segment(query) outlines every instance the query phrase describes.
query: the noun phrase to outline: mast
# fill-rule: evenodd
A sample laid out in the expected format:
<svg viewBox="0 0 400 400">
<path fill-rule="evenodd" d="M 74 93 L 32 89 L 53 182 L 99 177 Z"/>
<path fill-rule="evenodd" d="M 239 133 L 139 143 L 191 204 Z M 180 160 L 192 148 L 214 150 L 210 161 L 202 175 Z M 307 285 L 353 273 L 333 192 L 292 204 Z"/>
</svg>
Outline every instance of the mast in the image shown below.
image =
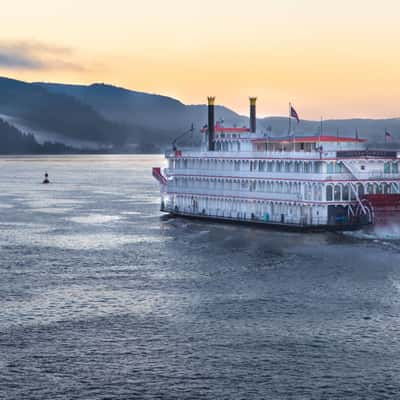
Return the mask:
<svg viewBox="0 0 400 400">
<path fill-rule="evenodd" d="M 318 144 L 318 148 L 320 148 L 321 136 L 323 136 L 323 118 L 321 115 L 320 120 L 320 124 L 319 135 Z"/>
</svg>

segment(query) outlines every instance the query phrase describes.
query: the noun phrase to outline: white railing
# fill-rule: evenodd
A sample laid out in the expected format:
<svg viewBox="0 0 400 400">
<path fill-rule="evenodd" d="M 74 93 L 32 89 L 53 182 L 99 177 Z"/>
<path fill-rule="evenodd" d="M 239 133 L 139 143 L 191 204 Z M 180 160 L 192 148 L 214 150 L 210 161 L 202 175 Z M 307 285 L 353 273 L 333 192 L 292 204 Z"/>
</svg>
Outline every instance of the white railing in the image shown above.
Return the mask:
<svg viewBox="0 0 400 400">
<path fill-rule="evenodd" d="M 191 150 L 189 151 L 181 150 L 179 157 L 214 158 L 220 159 L 221 158 L 235 158 L 239 159 L 242 158 L 261 159 L 265 158 L 280 159 L 303 159 L 318 160 L 326 158 L 336 158 L 336 152 L 325 152 L 321 153 L 316 151 L 312 152 L 295 152 L 291 151 L 273 152 L 253 151 L 249 152 L 245 151 L 211 151 L 213 152 L 205 151 L 195 151 Z M 171 151 L 168 151 L 164 154 L 168 157 L 175 157 L 175 152 Z"/>
<path fill-rule="evenodd" d="M 321 174 L 326 175 L 324 179 L 333 180 L 347 180 L 351 179 L 362 180 L 369 180 L 371 181 L 384 179 L 387 180 L 400 180 L 400 173 L 386 173 L 378 171 L 369 171 L 365 172 L 357 172 L 356 174 L 346 173 L 348 174 L 338 173 Z"/>
<path fill-rule="evenodd" d="M 237 171 L 227 170 L 205 169 L 167 169 L 166 172 L 169 175 L 191 175 L 208 176 L 223 177 L 244 178 L 248 178 L 252 179 L 257 178 L 261 179 L 270 178 L 279 179 L 277 178 L 286 179 L 294 179 L 292 180 L 305 179 L 309 180 L 318 179 L 322 179 L 321 177 L 322 173 L 311 173 L 289 172 L 272 172 L 266 171 L 262 172 L 256 171 Z"/>
<path fill-rule="evenodd" d="M 170 176 L 175 175 L 184 175 L 191 176 L 196 175 L 201 176 L 224 177 L 240 178 L 259 179 L 266 179 L 270 178 L 277 179 L 290 179 L 296 181 L 301 179 L 306 180 L 315 180 L 328 179 L 332 177 L 332 179 L 351 179 L 351 174 L 328 174 L 320 172 L 319 173 L 293 172 L 277 172 L 265 171 L 261 172 L 257 171 L 237 171 L 227 170 L 205 169 L 188 168 L 186 169 L 181 168 L 179 169 L 165 169 L 166 174 Z"/>
<path fill-rule="evenodd" d="M 227 170 L 205 169 L 192 168 L 168 169 L 165 170 L 166 175 L 170 176 L 177 175 L 219 177 L 245 178 L 252 179 L 266 179 L 270 178 L 287 180 L 287 179 L 295 181 L 300 180 L 318 180 L 347 181 L 356 179 L 359 180 L 371 180 L 371 181 L 384 179 L 389 180 L 400 180 L 400 173 L 395 174 L 391 173 L 385 173 L 377 171 L 365 172 L 358 173 L 356 177 L 350 173 L 335 173 L 315 172 L 311 173 L 301 172 L 275 172 L 265 171 L 261 172 L 257 171 L 237 171 Z"/>
<path fill-rule="evenodd" d="M 191 194 L 196 194 L 201 195 L 237 197 L 250 198 L 265 199 L 278 200 L 299 201 L 303 199 L 300 193 L 267 192 L 263 192 L 244 190 L 227 190 L 221 189 L 199 188 L 172 187 L 168 190 L 174 193 Z"/>
</svg>

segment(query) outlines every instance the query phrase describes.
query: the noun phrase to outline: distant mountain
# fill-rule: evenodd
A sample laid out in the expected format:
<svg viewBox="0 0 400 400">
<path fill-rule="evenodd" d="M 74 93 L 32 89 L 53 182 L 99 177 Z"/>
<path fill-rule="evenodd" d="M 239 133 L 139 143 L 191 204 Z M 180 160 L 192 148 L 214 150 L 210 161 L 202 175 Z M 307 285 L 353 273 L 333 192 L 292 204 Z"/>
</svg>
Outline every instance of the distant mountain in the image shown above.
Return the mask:
<svg viewBox="0 0 400 400">
<path fill-rule="evenodd" d="M 184 130 L 193 122 L 198 129 L 207 122 L 207 105 L 186 105 L 170 97 L 138 92 L 104 84 L 95 84 L 87 86 L 46 83 L 36 83 L 54 93 L 60 93 L 69 95 L 84 103 L 89 105 L 107 119 L 117 122 L 136 125 L 148 128 L 152 131 L 152 136 L 162 144 L 167 143 Z M 357 129 L 359 135 L 368 139 L 373 143 L 381 143 L 384 139 L 384 132 L 386 128 L 400 138 L 400 118 L 384 119 L 359 119 L 329 120 L 323 121 L 323 133 L 333 135 L 354 136 Z M 274 135 L 288 135 L 288 117 L 268 117 L 258 119 L 258 127 L 265 130 L 271 126 Z M 248 126 L 248 116 L 242 116 L 223 106 L 216 106 L 216 118 L 224 120 L 226 126 Z M 303 120 L 297 127 L 294 123 L 296 133 L 300 135 L 317 134 L 320 130 L 320 121 Z"/>
<path fill-rule="evenodd" d="M 73 97 L 81 102 L 90 106 L 104 117 L 112 121 L 141 126 L 164 133 L 169 132 L 171 139 L 194 123 L 198 128 L 203 126 L 207 121 L 207 105 L 186 105 L 170 97 L 133 91 L 122 88 L 104 84 L 93 84 L 89 86 L 46 83 L 35 83 L 53 93 L 65 94 Z M 248 123 L 248 118 L 241 116 L 225 107 L 217 106 L 216 111 L 218 118 L 222 118 L 228 125 Z"/>
<path fill-rule="evenodd" d="M 21 131 L 31 133 L 39 144 L 46 142 L 58 142 L 74 148 L 96 151 L 119 152 L 159 152 L 170 146 L 171 142 L 194 123 L 196 128 L 196 133 L 183 140 L 182 145 L 198 144 L 202 136 L 197 132 L 207 121 L 207 105 L 186 105 L 179 101 L 170 97 L 133 91 L 105 84 L 77 85 L 38 82 L 30 83 L 0 77 L 0 118 Z M 368 138 L 372 143 L 383 144 L 385 128 L 395 137 L 400 138 L 400 118 L 392 119 L 363 119 L 329 120 L 323 122 L 323 133 L 333 135 L 354 136 L 357 130 L 360 137 Z M 269 117 L 257 120 L 258 128 L 265 131 L 272 128 L 272 134 L 276 136 L 288 134 L 288 117 Z M 216 106 L 216 120 L 224 120 L 225 126 L 248 126 L 248 116 L 242 116 L 223 106 Z M 296 127 L 296 135 L 318 134 L 320 130 L 320 122 L 303 120 Z"/>
</svg>

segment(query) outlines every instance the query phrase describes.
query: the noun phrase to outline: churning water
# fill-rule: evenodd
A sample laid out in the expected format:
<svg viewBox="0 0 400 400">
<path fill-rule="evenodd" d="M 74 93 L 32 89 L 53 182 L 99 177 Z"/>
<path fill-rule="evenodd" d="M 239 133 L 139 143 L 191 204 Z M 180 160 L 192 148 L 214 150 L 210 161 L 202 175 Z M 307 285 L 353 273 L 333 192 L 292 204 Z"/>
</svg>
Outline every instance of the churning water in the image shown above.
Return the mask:
<svg viewBox="0 0 400 400">
<path fill-rule="evenodd" d="M 151 179 L 151 166 L 163 163 L 160 156 L 70 156 L 0 158 L 0 399 L 15 399 L 366 399 L 400 398 L 400 239 L 398 227 L 381 232 L 303 234 L 231 225 L 160 218 L 157 183 Z M 50 174 L 51 185 L 40 185 L 45 170 Z"/>
</svg>

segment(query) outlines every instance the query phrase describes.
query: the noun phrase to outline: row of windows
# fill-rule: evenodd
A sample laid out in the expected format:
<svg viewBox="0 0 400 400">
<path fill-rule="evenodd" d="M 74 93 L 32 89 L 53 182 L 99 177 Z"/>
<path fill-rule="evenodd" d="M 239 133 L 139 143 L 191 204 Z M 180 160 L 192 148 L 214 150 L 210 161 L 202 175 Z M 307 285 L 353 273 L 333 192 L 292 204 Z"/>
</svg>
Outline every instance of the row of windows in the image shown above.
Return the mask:
<svg viewBox="0 0 400 400">
<path fill-rule="evenodd" d="M 261 219 L 265 221 L 292 222 L 294 223 L 307 222 L 318 221 L 318 216 L 323 212 L 323 208 L 319 207 L 310 208 L 298 205 L 291 205 L 267 201 L 255 202 L 244 200 L 200 197 L 200 198 L 185 196 L 172 196 L 168 201 L 168 206 L 174 208 L 178 211 L 184 211 L 192 213 L 204 213 L 210 215 L 250 219 Z"/>
<path fill-rule="evenodd" d="M 341 201 L 356 200 L 356 191 L 360 198 L 365 194 L 381 194 L 398 193 L 397 187 L 395 187 L 391 184 L 387 183 L 370 183 L 365 186 L 359 183 L 353 186 L 349 184 L 345 184 L 329 185 L 326 188 L 326 201 Z"/>
<path fill-rule="evenodd" d="M 385 162 L 384 167 L 384 173 L 390 173 L 397 174 L 399 171 L 399 167 L 398 162 Z"/>
<path fill-rule="evenodd" d="M 252 161 L 244 160 L 227 160 L 177 159 L 176 160 L 172 159 L 170 162 L 170 167 L 177 169 L 193 169 L 214 170 L 216 169 L 228 171 L 263 172 L 277 172 L 300 173 L 321 173 L 322 171 L 323 163 L 319 161 L 287 161 L 275 160 L 271 161 L 257 160 Z"/>
<path fill-rule="evenodd" d="M 345 169 L 343 164 L 342 163 L 332 162 L 328 162 L 327 165 L 327 173 L 330 174 L 337 173 L 341 173 L 345 172 Z"/>
<path fill-rule="evenodd" d="M 307 200 L 311 200 L 322 201 L 322 197 L 323 185 L 307 183 L 304 184 L 297 182 L 266 181 L 262 180 L 249 180 L 245 179 L 241 180 L 227 179 L 223 180 L 217 179 L 189 179 L 180 177 L 176 177 L 173 182 L 172 188 L 182 188 L 190 190 L 194 190 L 198 189 L 215 191 L 216 190 L 221 192 L 226 191 L 260 192 L 269 193 L 281 193 L 297 195 L 296 197 L 301 196 L 302 190 L 302 184 L 304 187 L 304 198 Z"/>
<path fill-rule="evenodd" d="M 172 188 L 183 188 L 193 190 L 199 189 L 222 192 L 225 191 L 236 191 L 295 194 L 299 196 L 303 193 L 305 200 L 311 200 L 320 201 L 324 200 L 322 195 L 323 189 L 323 184 L 319 183 L 318 184 L 291 182 L 272 181 L 239 179 L 192 179 L 177 177 L 173 180 Z M 353 185 L 349 183 L 347 184 L 326 185 L 326 201 L 344 201 L 357 200 L 356 191 L 360 198 L 365 194 L 378 194 L 399 193 L 399 187 L 389 183 L 369 183 L 364 186 L 360 183 Z"/>
<path fill-rule="evenodd" d="M 238 190 L 249 191 L 293 193 L 300 193 L 301 189 L 301 183 L 295 182 L 290 182 L 255 180 L 249 180 L 245 179 L 241 180 L 227 179 L 223 180 L 217 179 L 190 179 L 179 177 L 174 178 L 172 187 L 176 187 L 202 189 Z"/>
<path fill-rule="evenodd" d="M 256 160 L 252 161 L 246 160 L 190 159 L 178 159 L 170 159 L 170 167 L 178 169 L 192 169 L 215 170 L 253 172 L 260 172 L 279 173 L 283 172 L 290 173 L 322 173 L 324 161 L 295 161 L 273 160 L 269 161 L 263 160 Z M 331 161 L 326 163 L 326 172 L 329 174 L 339 174 L 348 172 L 344 164 L 340 162 Z M 388 173 L 395 174 L 399 173 L 399 162 L 384 162 L 384 173 Z M 362 165 L 361 169 L 364 169 Z"/>
<path fill-rule="evenodd" d="M 263 172 L 265 171 L 270 172 L 279 172 L 318 173 L 322 172 L 322 162 L 293 161 L 259 161 L 255 160 L 250 162 L 250 171 Z"/>
</svg>

